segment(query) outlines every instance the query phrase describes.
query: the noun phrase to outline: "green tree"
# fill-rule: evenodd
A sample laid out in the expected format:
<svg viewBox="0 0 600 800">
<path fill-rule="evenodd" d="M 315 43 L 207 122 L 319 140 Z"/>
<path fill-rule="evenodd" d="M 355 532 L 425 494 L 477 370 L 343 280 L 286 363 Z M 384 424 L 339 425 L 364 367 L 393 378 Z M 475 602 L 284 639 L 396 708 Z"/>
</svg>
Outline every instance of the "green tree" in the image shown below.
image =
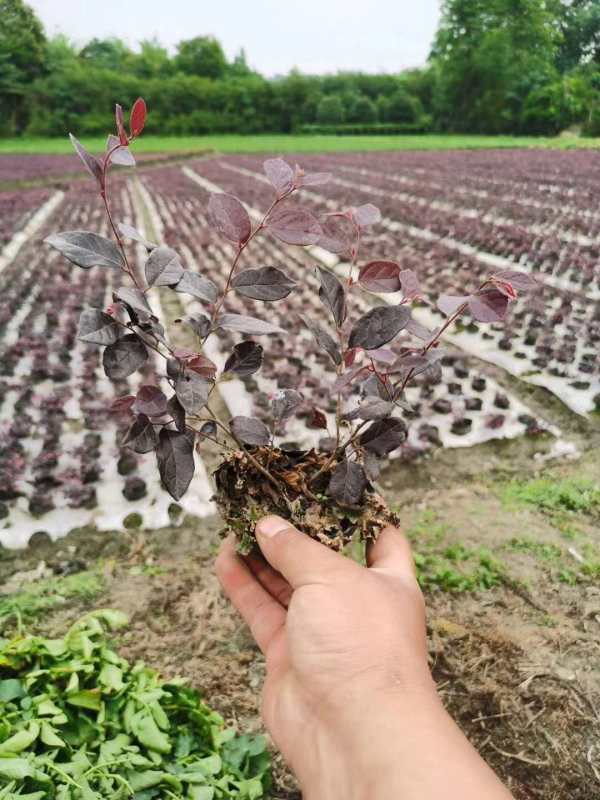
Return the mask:
<svg viewBox="0 0 600 800">
<path fill-rule="evenodd" d="M 592 61 L 600 66 L 600 0 L 561 0 L 557 12 L 562 39 L 558 55 L 557 66 L 561 72 L 566 72 L 583 63 Z"/>
<path fill-rule="evenodd" d="M 206 36 L 199 36 L 188 40 L 181 41 L 177 46 L 177 54 L 175 60 L 176 67 L 183 73 L 213 79 L 219 79 L 224 77 L 227 70 L 227 60 L 220 43 L 214 37 Z"/>
<path fill-rule="evenodd" d="M 79 54 L 79 58 L 97 68 L 121 71 L 127 69 L 131 66 L 134 59 L 134 55 L 127 45 L 121 40 L 115 37 L 104 39 L 94 38 L 83 47 Z"/>
<path fill-rule="evenodd" d="M 348 107 L 346 118 L 348 122 L 355 123 L 371 124 L 377 121 L 377 108 L 374 102 L 368 96 L 357 94 L 353 99 L 352 103 Z"/>
<path fill-rule="evenodd" d="M 341 124 L 344 120 L 344 107 L 341 98 L 337 95 L 327 95 L 322 98 L 318 104 L 316 117 L 318 124 L 329 125 L 336 125 Z"/>
<path fill-rule="evenodd" d="M 0 0 L 0 131 L 7 133 L 14 132 L 21 133 L 27 124 L 27 96 L 31 83 L 46 71 L 46 39 L 42 25 L 31 8 L 20 0 Z"/>
<path fill-rule="evenodd" d="M 392 96 L 387 99 L 387 104 L 384 112 L 385 116 L 382 121 L 404 124 L 414 124 L 418 123 L 423 115 L 423 109 L 419 98 L 410 94 L 404 88 L 399 88 Z"/>
<path fill-rule="evenodd" d="M 140 44 L 140 51 L 134 55 L 133 62 L 133 72 L 143 78 L 148 78 L 165 77 L 173 73 L 173 66 L 167 49 L 161 45 L 157 39 L 143 40 Z"/>
<path fill-rule="evenodd" d="M 517 132 L 524 102 L 530 91 L 555 80 L 557 76 L 555 66 L 561 35 L 557 25 L 556 11 L 547 0 L 443 0 L 441 22 L 434 43 L 431 58 L 437 68 L 438 79 L 434 94 L 434 111 L 439 127 L 449 130 L 488 133 Z"/>
</svg>

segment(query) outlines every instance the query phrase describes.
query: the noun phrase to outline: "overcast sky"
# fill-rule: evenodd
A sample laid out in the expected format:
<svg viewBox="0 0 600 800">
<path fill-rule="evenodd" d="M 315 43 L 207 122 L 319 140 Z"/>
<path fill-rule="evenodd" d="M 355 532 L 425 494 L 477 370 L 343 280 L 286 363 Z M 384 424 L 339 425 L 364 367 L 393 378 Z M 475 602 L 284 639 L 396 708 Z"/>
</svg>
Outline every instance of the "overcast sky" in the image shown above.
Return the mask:
<svg viewBox="0 0 600 800">
<path fill-rule="evenodd" d="M 220 40 L 230 59 L 242 46 L 246 49 L 249 65 L 268 75 L 285 73 L 295 66 L 306 72 L 318 73 L 352 69 L 374 72 L 393 72 L 425 63 L 439 16 L 439 0 L 286 0 L 161 0 L 28 0 L 42 20 L 49 34 L 64 33 L 79 44 L 93 37 L 120 36 L 133 46 L 142 39 L 156 37 L 171 48 L 180 40 L 202 34 L 212 34 Z"/>
</svg>

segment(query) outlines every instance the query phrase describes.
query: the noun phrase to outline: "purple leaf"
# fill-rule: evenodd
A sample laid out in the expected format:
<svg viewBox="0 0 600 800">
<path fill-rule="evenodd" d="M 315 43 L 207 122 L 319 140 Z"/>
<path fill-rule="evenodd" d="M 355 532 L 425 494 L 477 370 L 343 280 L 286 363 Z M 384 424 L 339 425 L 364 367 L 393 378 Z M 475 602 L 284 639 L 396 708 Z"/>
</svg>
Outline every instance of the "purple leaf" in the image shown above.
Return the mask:
<svg viewBox="0 0 600 800">
<path fill-rule="evenodd" d="M 331 173 L 307 173 L 296 176 L 296 185 L 306 187 L 327 184 L 332 178 Z"/>
<path fill-rule="evenodd" d="M 264 172 L 270 182 L 277 192 L 278 196 L 281 196 L 291 189 L 294 184 L 294 173 L 291 167 L 282 159 L 277 158 L 266 160 L 263 165 Z"/>
<path fill-rule="evenodd" d="M 322 230 L 316 218 L 309 212 L 297 206 L 278 207 L 267 217 L 266 227 L 276 237 L 287 244 L 307 246 L 317 244 L 322 234 Z"/>
<path fill-rule="evenodd" d="M 329 356 L 335 365 L 342 364 L 342 357 L 339 347 L 331 335 L 322 327 L 307 317 L 302 317 L 304 322 L 311 332 L 317 343 Z"/>
<path fill-rule="evenodd" d="M 131 287 L 120 287 L 115 295 L 116 299 L 135 311 L 144 314 L 152 315 L 152 310 L 147 301 L 145 294 L 139 289 Z"/>
<path fill-rule="evenodd" d="M 157 386 L 151 385 L 142 385 L 138 391 L 133 409 L 135 413 L 143 414 L 149 417 L 164 415 L 167 410 L 167 399 L 163 393 Z"/>
<path fill-rule="evenodd" d="M 448 318 L 455 313 L 462 305 L 468 304 L 471 297 L 470 295 L 464 296 L 459 296 L 441 295 L 438 299 L 437 306 Z"/>
<path fill-rule="evenodd" d="M 429 329 L 420 323 L 411 316 L 406 326 L 406 330 L 414 336 L 424 341 L 430 341 L 433 334 Z"/>
<path fill-rule="evenodd" d="M 377 348 L 377 349 L 366 351 L 369 358 L 377 362 L 382 363 L 389 365 L 395 362 L 397 357 L 395 353 L 391 350 L 387 348 Z"/>
<path fill-rule="evenodd" d="M 121 328 L 114 318 L 97 309 L 84 309 L 79 318 L 78 338 L 84 342 L 102 345 L 109 345 L 115 343 L 118 339 L 121 333 Z"/>
<path fill-rule="evenodd" d="M 185 410 L 179 401 L 176 395 L 174 395 L 168 400 L 167 407 L 167 411 L 171 416 L 178 431 L 182 432 L 186 432 L 186 417 Z"/>
<path fill-rule="evenodd" d="M 182 321 L 190 326 L 196 335 L 203 339 L 207 336 L 211 328 L 211 321 L 205 314 L 199 314 L 187 317 L 182 320 Z"/>
<path fill-rule="evenodd" d="M 350 333 L 349 342 L 349 347 L 361 347 L 366 350 L 376 349 L 390 342 L 407 324 L 410 318 L 410 310 L 405 306 L 378 306 L 359 319 Z"/>
<path fill-rule="evenodd" d="M 508 283 L 516 290 L 521 291 L 527 291 L 535 289 L 538 285 L 537 281 L 531 276 L 521 271 L 511 270 L 504 270 L 494 275 L 492 280 L 497 280 Z"/>
<path fill-rule="evenodd" d="M 145 269 L 146 280 L 149 286 L 171 286 L 177 284 L 183 276 L 184 271 L 178 255 L 174 250 L 166 246 L 159 246 L 152 251 L 146 262 Z"/>
<path fill-rule="evenodd" d="M 178 399 L 182 406 L 188 414 L 197 414 L 207 403 L 212 383 L 196 373 L 187 371 L 175 380 L 175 391 Z"/>
<path fill-rule="evenodd" d="M 397 263 L 390 261 L 372 261 L 365 265 L 360 271 L 358 281 L 361 287 L 371 292 L 382 293 L 392 293 L 400 291 L 401 287 L 400 277 L 400 269 Z"/>
<path fill-rule="evenodd" d="M 361 392 L 365 397 L 374 396 L 376 395 L 387 401 L 392 400 L 394 395 L 393 386 L 390 379 L 387 375 L 383 376 L 371 373 L 366 371 L 367 378 L 363 382 L 361 386 Z"/>
<path fill-rule="evenodd" d="M 422 295 L 422 291 L 417 274 L 413 270 L 408 269 L 400 271 L 399 277 L 402 291 L 405 299 L 410 300 L 416 299 Z"/>
<path fill-rule="evenodd" d="M 339 214 L 333 214 L 326 217 L 321 223 L 322 234 L 318 242 L 319 246 L 332 253 L 340 255 L 350 253 L 355 243 L 357 235 L 356 229 L 352 222 L 345 215 Z"/>
<path fill-rule="evenodd" d="M 217 425 L 215 421 L 209 420 L 202 425 L 199 431 L 200 437 L 201 438 L 205 437 L 213 439 L 217 437 Z"/>
<path fill-rule="evenodd" d="M 275 301 L 287 297 L 297 284 L 280 270 L 274 267 L 248 268 L 237 274 L 232 281 L 231 285 L 239 294 L 252 299 L 264 301 Z"/>
<path fill-rule="evenodd" d="M 265 446 L 269 445 L 271 437 L 268 428 L 259 420 L 255 418 L 243 416 L 235 416 L 230 422 L 230 429 L 236 439 L 246 444 L 253 446 Z"/>
<path fill-rule="evenodd" d="M 332 390 L 335 394 L 341 392 L 344 388 L 365 375 L 371 373 L 367 366 L 360 366 L 347 372 L 338 377 L 332 386 Z"/>
<path fill-rule="evenodd" d="M 139 242 L 149 251 L 157 247 L 157 244 L 149 241 L 134 227 L 124 223 L 119 223 L 117 226 L 119 233 L 124 237 Z"/>
<path fill-rule="evenodd" d="M 158 443 L 158 438 L 155 430 L 149 418 L 145 414 L 140 413 L 129 428 L 122 442 L 122 446 L 127 446 L 135 452 L 141 454 L 147 453 L 155 449 Z"/>
<path fill-rule="evenodd" d="M 346 317 L 346 300 L 344 287 L 335 275 L 329 271 L 318 266 L 316 271 L 320 282 L 319 297 L 324 304 L 328 307 L 331 312 L 337 327 L 341 327 Z"/>
<path fill-rule="evenodd" d="M 359 441 L 362 447 L 367 450 L 373 452 L 380 457 L 388 454 L 399 447 L 406 440 L 407 432 L 407 427 L 403 420 L 396 418 L 389 418 L 373 422 L 360 437 Z"/>
<path fill-rule="evenodd" d="M 163 428 L 160 433 L 158 446 L 156 452 L 159 471 L 163 484 L 171 496 L 177 501 L 185 494 L 193 477 L 195 468 L 193 451 L 194 447 L 194 435 L 189 432 L 183 433 Z"/>
<path fill-rule="evenodd" d="M 258 335 L 281 334 L 286 332 L 277 326 L 259 319 L 243 315 L 226 313 L 219 316 L 217 320 L 218 326 L 227 330 L 231 330 L 251 335 Z"/>
<path fill-rule="evenodd" d="M 212 303 L 216 302 L 218 294 L 217 286 L 209 279 L 205 278 L 190 270 L 183 270 L 181 278 L 175 287 L 175 292 L 189 294 L 199 299 Z"/>
<path fill-rule="evenodd" d="M 392 414 L 394 407 L 393 403 L 378 396 L 367 396 L 360 406 L 348 414 L 344 415 L 344 418 L 349 420 L 360 419 L 365 421 L 378 420 L 386 418 Z"/>
<path fill-rule="evenodd" d="M 370 481 L 377 481 L 381 472 L 381 465 L 379 460 L 375 453 L 366 450 L 363 457 L 363 465 L 367 476 Z"/>
<path fill-rule="evenodd" d="M 119 149 L 115 149 L 110 156 L 110 163 L 123 166 L 135 166 L 136 164 L 135 159 L 128 147 L 121 144 L 119 138 L 111 134 L 108 137 L 106 146 L 107 156 L 117 145 Z"/>
<path fill-rule="evenodd" d="M 102 165 L 98 158 L 89 153 L 79 141 L 71 134 L 69 134 L 70 140 L 79 157 L 90 174 L 90 175 L 96 179 L 101 186 L 103 182 L 103 170 Z"/>
<path fill-rule="evenodd" d="M 240 245 L 246 242 L 251 235 L 252 229 L 250 218 L 242 203 L 234 196 L 227 194 L 211 194 L 208 207 L 208 218 L 214 228 L 226 238 Z"/>
<path fill-rule="evenodd" d="M 507 295 L 496 288 L 482 289 L 469 299 L 469 309 L 473 317 L 478 321 L 484 323 L 488 323 L 501 321 L 505 318 L 509 302 Z"/>
<path fill-rule="evenodd" d="M 103 365 L 106 375 L 113 380 L 117 380 L 126 378 L 137 370 L 145 363 L 148 358 L 148 353 L 146 347 L 138 336 L 134 334 L 128 334 L 113 344 L 106 347 L 103 354 Z"/>
<path fill-rule="evenodd" d="M 84 231 L 69 231 L 48 236 L 44 242 L 58 250 L 71 262 L 85 269 L 96 266 L 122 268 L 121 254 L 116 244 L 110 240 L 97 234 Z"/>
<path fill-rule="evenodd" d="M 228 358 L 223 368 L 223 372 L 232 372 L 241 377 L 248 376 L 255 373 L 261 368 L 263 360 L 263 347 L 252 341 L 245 341 L 233 347 L 233 352 Z"/>
<path fill-rule="evenodd" d="M 274 419 L 278 421 L 282 421 L 287 419 L 292 416 L 294 412 L 302 403 L 303 399 L 299 392 L 289 389 L 285 389 L 277 392 L 272 399 L 272 410 Z"/>
<path fill-rule="evenodd" d="M 356 224 L 362 227 L 370 226 L 381 222 L 382 217 L 379 209 L 375 205 L 368 203 L 355 208 L 351 208 L 351 212 Z"/>
<path fill-rule="evenodd" d="M 329 484 L 328 491 L 340 505 L 351 506 L 356 506 L 360 503 L 367 485 L 367 479 L 363 467 L 355 461 L 348 461 L 347 459 L 337 465 L 333 473 Z"/>
</svg>

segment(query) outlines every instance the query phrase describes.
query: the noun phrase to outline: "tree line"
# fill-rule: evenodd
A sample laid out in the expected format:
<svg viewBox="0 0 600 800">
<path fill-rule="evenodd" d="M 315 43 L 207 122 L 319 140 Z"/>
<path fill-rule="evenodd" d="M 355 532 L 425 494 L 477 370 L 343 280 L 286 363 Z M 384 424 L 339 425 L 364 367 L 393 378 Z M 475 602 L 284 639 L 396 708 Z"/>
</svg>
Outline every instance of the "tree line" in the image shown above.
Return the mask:
<svg viewBox="0 0 600 800">
<path fill-rule="evenodd" d="M 75 128 L 83 135 L 102 134 L 112 126 L 112 110 L 115 99 L 128 106 L 141 94 L 150 104 L 149 131 L 166 135 L 225 133 L 320 132 L 339 133 L 466 132 L 552 135 L 575 125 L 587 133 L 600 136 L 600 0 L 443 0 L 439 27 L 425 67 L 378 75 L 350 72 L 316 76 L 293 70 L 285 76 L 267 78 L 250 67 L 243 51 L 229 61 L 219 41 L 205 34 L 180 42 L 172 54 L 157 40 L 143 41 L 135 51 L 118 38 L 94 39 L 78 48 L 62 35 L 48 38 L 34 11 L 21 0 L 0 0 L 0 135 L 53 136 Z"/>
</svg>

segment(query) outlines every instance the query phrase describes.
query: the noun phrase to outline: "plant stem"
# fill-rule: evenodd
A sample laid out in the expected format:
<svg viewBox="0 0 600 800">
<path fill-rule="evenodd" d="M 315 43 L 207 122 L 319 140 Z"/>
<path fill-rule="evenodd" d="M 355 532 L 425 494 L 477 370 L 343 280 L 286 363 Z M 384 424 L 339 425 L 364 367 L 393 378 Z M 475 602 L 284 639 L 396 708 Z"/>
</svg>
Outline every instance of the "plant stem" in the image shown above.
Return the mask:
<svg viewBox="0 0 600 800">
<path fill-rule="evenodd" d="M 100 192 L 111 228 L 120 250 L 124 266 L 124 270 L 130 277 L 138 290 L 142 290 L 130 265 L 127 257 L 123 242 L 114 223 L 110 209 L 107 195 L 108 183 L 108 169 L 111 157 L 117 150 L 124 146 L 120 144 L 113 147 L 106 155 L 102 167 L 102 179 Z"/>
</svg>

